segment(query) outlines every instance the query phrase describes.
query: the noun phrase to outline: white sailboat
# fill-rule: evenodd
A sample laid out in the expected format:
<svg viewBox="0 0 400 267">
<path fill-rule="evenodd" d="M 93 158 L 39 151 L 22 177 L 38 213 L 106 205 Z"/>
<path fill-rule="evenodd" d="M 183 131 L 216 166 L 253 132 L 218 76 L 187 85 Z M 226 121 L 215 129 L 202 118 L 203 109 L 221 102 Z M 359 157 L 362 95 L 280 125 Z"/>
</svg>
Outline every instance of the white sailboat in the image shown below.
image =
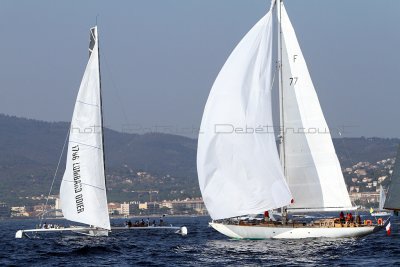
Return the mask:
<svg viewBox="0 0 400 267">
<path fill-rule="evenodd" d="M 375 212 L 371 213 L 372 216 L 377 217 L 389 216 L 392 214 L 384 210 L 384 205 L 386 198 L 386 194 L 384 189 L 382 185 L 380 185 L 379 203 L 379 206 L 378 211 L 373 211 Z"/>
<path fill-rule="evenodd" d="M 197 165 L 200 189 L 208 211 L 213 220 L 210 225 L 219 232 L 229 237 L 243 239 L 331 237 L 347 237 L 367 235 L 383 227 L 382 226 L 358 223 L 343 223 L 333 218 L 301 223 L 288 219 L 288 213 L 302 212 L 347 211 L 356 209 L 351 204 L 341 169 L 322 110 L 294 30 L 284 6 L 282 0 L 272 0 L 269 12 L 249 31 L 232 52 L 220 72 L 213 85 L 204 110 L 198 142 Z M 280 124 L 280 152 L 278 156 L 272 117 L 272 101 L 271 92 L 275 76 L 272 72 L 273 13 L 276 8 L 278 20 L 278 55 Z M 263 213 L 280 208 L 282 212 L 282 221 L 268 221 L 259 222 L 239 219 L 243 216 Z"/>
<path fill-rule="evenodd" d="M 184 235 L 188 233 L 186 227 L 161 226 L 159 227 L 111 227 L 107 204 L 104 147 L 102 106 L 100 68 L 97 26 L 90 29 L 89 60 L 87 64 L 79 90 L 76 101 L 70 128 L 67 157 L 66 168 L 62 181 L 60 191 L 60 197 L 63 215 L 65 219 L 87 225 L 67 228 L 61 227 L 57 228 L 21 230 L 17 231 L 16 238 L 21 238 L 32 232 L 36 233 L 51 232 L 60 232 L 71 231 L 92 236 L 107 236 L 111 230 L 162 229 L 170 229 L 177 230 Z"/>
</svg>

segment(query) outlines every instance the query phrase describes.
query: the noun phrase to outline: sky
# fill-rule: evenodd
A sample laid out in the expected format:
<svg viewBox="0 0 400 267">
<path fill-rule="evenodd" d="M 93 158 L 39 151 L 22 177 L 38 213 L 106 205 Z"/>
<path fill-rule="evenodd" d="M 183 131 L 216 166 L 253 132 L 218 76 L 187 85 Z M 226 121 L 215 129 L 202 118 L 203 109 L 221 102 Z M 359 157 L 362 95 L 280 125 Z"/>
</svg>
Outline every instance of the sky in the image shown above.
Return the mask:
<svg viewBox="0 0 400 267">
<path fill-rule="evenodd" d="M 70 121 L 77 92 L 88 58 L 89 28 L 97 23 L 99 28 L 104 115 L 105 125 L 119 131 L 143 133 L 153 131 L 196 137 L 202 114 L 210 89 L 220 69 L 235 46 L 253 25 L 266 13 L 271 3 L 267 0 L 214 0 L 78 1 L 56 1 L 2 0 L 0 11 L 0 113 L 48 121 Z M 400 1 L 394 0 L 375 1 L 371 0 L 285 0 L 285 6 L 296 32 L 329 127 L 342 129 L 343 137 L 400 137 L 400 50 Z"/>
</svg>

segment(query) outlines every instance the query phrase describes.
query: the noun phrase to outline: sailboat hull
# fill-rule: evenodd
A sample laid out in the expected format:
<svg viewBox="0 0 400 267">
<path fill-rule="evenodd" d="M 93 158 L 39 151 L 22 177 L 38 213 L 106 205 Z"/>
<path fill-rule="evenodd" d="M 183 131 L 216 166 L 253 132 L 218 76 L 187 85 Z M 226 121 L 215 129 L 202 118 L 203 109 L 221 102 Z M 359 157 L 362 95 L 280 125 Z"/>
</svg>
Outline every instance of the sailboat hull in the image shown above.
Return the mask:
<svg viewBox="0 0 400 267">
<path fill-rule="evenodd" d="M 134 230 L 148 230 L 152 231 L 165 230 L 172 230 L 176 233 L 185 236 L 188 234 L 188 229 L 184 226 L 178 227 L 170 225 L 172 226 L 157 226 L 135 227 L 111 227 L 111 230 L 94 228 L 92 227 L 76 227 L 60 228 L 40 229 L 36 229 L 18 230 L 15 235 L 15 238 L 19 239 L 22 238 L 27 237 L 31 234 L 38 235 L 36 234 L 56 233 L 60 233 L 71 232 L 89 236 L 98 237 L 107 236 L 111 233 L 118 232 Z"/>
<path fill-rule="evenodd" d="M 391 213 L 383 211 L 379 212 L 375 212 L 371 214 L 371 216 L 378 217 L 391 216 Z"/>
<path fill-rule="evenodd" d="M 51 233 L 59 233 L 72 232 L 89 236 L 108 236 L 108 234 L 109 230 L 105 229 L 99 229 L 91 227 L 89 227 L 71 226 L 73 227 L 61 228 L 37 229 L 18 230 L 15 235 L 15 238 L 18 238 L 29 237 L 29 234 L 34 233 L 32 234 Z"/>
<path fill-rule="evenodd" d="M 255 226 L 230 225 L 219 223 L 215 223 L 211 222 L 209 225 L 219 232 L 231 238 L 240 239 L 292 239 L 315 238 L 337 238 L 358 237 L 367 235 L 380 230 L 384 226 L 373 226 L 351 227 L 343 227 L 339 228 L 329 227 L 299 227 L 281 226 L 265 227 L 257 225 Z"/>
</svg>

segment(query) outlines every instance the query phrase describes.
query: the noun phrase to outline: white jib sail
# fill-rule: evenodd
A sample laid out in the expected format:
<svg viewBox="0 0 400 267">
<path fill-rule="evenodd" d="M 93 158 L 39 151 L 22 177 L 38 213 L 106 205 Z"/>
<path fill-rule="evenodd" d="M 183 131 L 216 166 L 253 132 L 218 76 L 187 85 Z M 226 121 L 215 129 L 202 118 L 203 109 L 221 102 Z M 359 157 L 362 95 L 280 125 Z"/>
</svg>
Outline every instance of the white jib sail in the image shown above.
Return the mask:
<svg viewBox="0 0 400 267">
<path fill-rule="evenodd" d="M 384 204 L 386 199 L 386 195 L 384 189 L 382 185 L 380 185 L 380 195 L 379 206 L 379 210 L 384 210 Z"/>
<path fill-rule="evenodd" d="M 294 199 L 294 204 L 290 205 L 288 209 L 304 209 L 331 210 L 352 209 L 351 204 L 341 169 L 322 110 L 295 33 L 283 4 L 281 12 L 282 42 L 282 68 L 284 123 L 285 132 L 284 136 L 285 146 L 286 179 Z"/>
<path fill-rule="evenodd" d="M 97 27 L 91 30 L 93 44 L 91 53 L 79 90 L 71 123 L 67 156 L 66 168 L 61 185 L 60 194 L 61 204 L 64 217 L 69 220 L 87 224 L 106 229 L 110 229 L 106 192 L 103 154 L 102 131 L 99 66 L 99 61 L 97 35 Z"/>
<path fill-rule="evenodd" d="M 279 159 L 272 124 L 271 91 L 272 77 L 271 73 L 272 59 L 272 16 L 270 10 L 247 34 L 236 47 L 227 60 L 215 81 L 210 93 L 203 115 L 198 142 L 197 165 L 199 184 L 205 204 L 209 213 L 214 220 L 249 214 L 255 214 L 287 205 L 291 200 L 291 194 L 285 181 Z"/>
</svg>

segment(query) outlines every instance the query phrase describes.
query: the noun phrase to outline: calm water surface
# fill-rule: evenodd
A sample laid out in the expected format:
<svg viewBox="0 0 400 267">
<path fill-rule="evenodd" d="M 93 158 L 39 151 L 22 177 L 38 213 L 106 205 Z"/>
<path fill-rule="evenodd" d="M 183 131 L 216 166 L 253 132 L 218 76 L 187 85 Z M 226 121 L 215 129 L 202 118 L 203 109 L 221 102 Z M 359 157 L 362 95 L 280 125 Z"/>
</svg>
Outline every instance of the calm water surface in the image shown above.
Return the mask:
<svg viewBox="0 0 400 267">
<path fill-rule="evenodd" d="M 108 237 L 95 237 L 58 235 L 46 236 L 39 239 L 14 239 L 15 230 L 34 227 L 39 222 L 35 220 L 0 220 L 0 266 L 105 266 L 109 265 L 114 266 L 268 266 L 272 265 L 327 266 L 347 265 L 378 266 L 389 266 L 400 265 L 400 250 L 399 219 L 392 216 L 392 235 L 387 238 L 385 230 L 363 238 L 339 239 L 276 240 L 263 240 L 259 241 L 241 240 L 231 240 L 208 227 L 209 217 L 167 218 L 167 222 L 176 225 L 186 225 L 189 230 L 189 235 L 185 237 L 175 234 L 170 231 L 133 231 L 121 232 Z M 113 224 L 122 223 L 124 220 L 112 220 Z M 58 220 L 52 221 L 60 224 L 66 222 Z"/>
</svg>

